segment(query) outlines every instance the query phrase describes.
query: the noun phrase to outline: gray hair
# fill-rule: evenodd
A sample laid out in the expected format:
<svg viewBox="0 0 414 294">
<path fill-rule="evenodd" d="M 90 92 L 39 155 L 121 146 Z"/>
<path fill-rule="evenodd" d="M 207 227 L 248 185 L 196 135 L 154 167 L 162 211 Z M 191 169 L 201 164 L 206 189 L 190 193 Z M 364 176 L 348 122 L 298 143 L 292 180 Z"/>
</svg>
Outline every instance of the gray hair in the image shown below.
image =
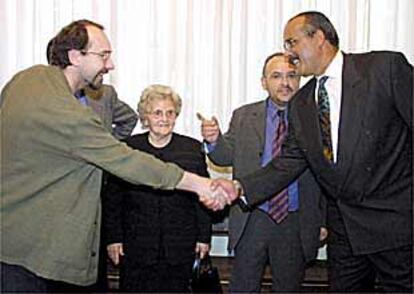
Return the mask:
<svg viewBox="0 0 414 294">
<path fill-rule="evenodd" d="M 153 84 L 155 85 L 151 85 L 144 89 L 141 95 L 140 100 L 138 103 L 137 111 L 143 128 L 148 128 L 148 124 L 145 118 L 147 114 L 151 111 L 151 103 L 155 100 L 165 100 L 170 99 L 173 103 L 177 117 L 181 113 L 182 102 L 181 98 L 171 87 L 163 85 L 157 84 Z"/>
</svg>

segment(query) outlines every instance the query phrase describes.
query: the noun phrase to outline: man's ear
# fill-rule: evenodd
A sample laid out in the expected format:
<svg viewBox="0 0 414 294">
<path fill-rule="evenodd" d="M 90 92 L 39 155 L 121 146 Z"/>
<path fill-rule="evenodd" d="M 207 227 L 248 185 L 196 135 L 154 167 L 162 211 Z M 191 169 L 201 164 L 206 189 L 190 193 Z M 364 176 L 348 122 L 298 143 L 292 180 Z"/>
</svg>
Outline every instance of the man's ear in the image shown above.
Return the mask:
<svg viewBox="0 0 414 294">
<path fill-rule="evenodd" d="M 261 80 L 262 88 L 267 91 L 268 90 L 267 87 L 267 82 L 264 76 L 263 78 L 262 76 Z"/>
<path fill-rule="evenodd" d="M 326 38 L 323 32 L 322 31 L 318 29 L 315 33 L 313 37 L 317 39 L 318 44 L 321 45 L 326 41 Z"/>
<path fill-rule="evenodd" d="M 79 65 L 81 56 L 83 54 L 78 50 L 72 49 L 68 51 L 68 58 L 71 64 L 75 66 Z"/>
</svg>

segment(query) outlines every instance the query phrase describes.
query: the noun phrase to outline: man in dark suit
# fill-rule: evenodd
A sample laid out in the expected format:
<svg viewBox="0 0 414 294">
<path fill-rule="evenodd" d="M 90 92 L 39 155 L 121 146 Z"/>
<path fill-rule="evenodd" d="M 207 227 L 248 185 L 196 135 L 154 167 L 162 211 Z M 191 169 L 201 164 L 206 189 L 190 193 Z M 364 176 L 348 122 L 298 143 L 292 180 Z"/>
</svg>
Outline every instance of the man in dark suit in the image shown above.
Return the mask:
<svg viewBox="0 0 414 294">
<path fill-rule="evenodd" d="M 235 256 L 230 285 L 230 292 L 260 292 L 262 276 L 266 265 L 270 263 L 273 281 L 272 286 L 273 292 L 281 292 L 299 291 L 304 276 L 305 264 L 316 257 L 318 248 L 320 244 L 319 239 L 320 232 L 324 223 L 324 216 L 321 210 L 325 203 L 321 197 L 319 188 L 310 172 L 306 172 L 298 181 L 294 181 L 288 188 L 288 216 L 279 222 L 271 218 L 269 211 L 270 203 L 266 201 L 249 212 L 243 212 L 238 205 L 233 205 L 230 210 L 229 227 L 229 248 L 235 251 Z M 221 135 L 217 120 L 202 120 L 202 135 L 207 143 L 208 155 L 212 162 L 220 166 L 233 166 L 233 177 L 244 176 L 265 165 L 272 159 L 272 143 L 277 139 L 283 140 L 284 135 L 276 132 L 282 121 L 287 122 L 288 113 L 286 113 L 287 104 L 299 87 L 300 77 L 296 73 L 295 68 L 283 53 L 275 53 L 267 58 L 264 64 L 261 82 L 268 95 L 267 99 L 243 106 L 235 110 L 230 123 L 230 127 L 226 134 Z M 280 111 L 284 112 L 283 118 L 276 115 Z"/>
<path fill-rule="evenodd" d="M 413 174 L 412 140 L 413 124 L 413 68 L 402 54 L 393 52 L 374 52 L 362 54 L 346 54 L 339 51 L 339 40 L 334 27 L 326 16 L 318 12 L 304 12 L 289 20 L 284 31 L 285 47 L 290 58 L 297 66 L 299 75 L 314 76 L 295 96 L 289 104 L 289 134 L 284 144 L 281 156 L 262 169 L 249 176 L 239 178 L 234 186 L 224 180 L 216 182 L 229 191 L 235 188 L 244 193 L 250 205 L 264 201 L 273 193 L 279 191 L 309 167 L 324 192 L 328 197 L 327 223 L 329 232 L 328 243 L 328 261 L 331 290 L 340 292 L 372 290 L 375 274 L 383 291 L 396 292 L 412 292 L 413 228 L 412 222 Z M 329 121 L 323 114 L 328 113 Z"/>
</svg>

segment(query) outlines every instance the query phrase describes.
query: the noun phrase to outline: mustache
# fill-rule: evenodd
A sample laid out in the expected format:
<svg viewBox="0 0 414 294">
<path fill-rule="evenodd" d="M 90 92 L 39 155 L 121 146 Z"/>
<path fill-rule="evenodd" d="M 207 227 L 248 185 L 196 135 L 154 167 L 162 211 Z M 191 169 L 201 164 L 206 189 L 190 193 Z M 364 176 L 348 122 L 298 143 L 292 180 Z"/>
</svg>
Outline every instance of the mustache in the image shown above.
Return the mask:
<svg viewBox="0 0 414 294">
<path fill-rule="evenodd" d="M 281 86 L 279 89 L 279 91 L 284 90 L 293 91 L 292 87 L 291 87 L 288 85 L 284 86 Z"/>
<path fill-rule="evenodd" d="M 88 87 L 89 87 L 94 90 L 98 90 L 102 84 L 102 81 L 97 82 L 98 78 L 99 77 L 101 73 L 103 74 L 103 72 L 99 72 L 99 74 L 98 72 L 92 80 L 84 79 L 86 80 L 84 80 Z"/>
<path fill-rule="evenodd" d="M 95 75 L 94 80 L 97 78 L 98 78 L 99 75 L 104 75 L 108 73 L 109 71 L 106 69 L 104 69 L 100 71 Z"/>
</svg>

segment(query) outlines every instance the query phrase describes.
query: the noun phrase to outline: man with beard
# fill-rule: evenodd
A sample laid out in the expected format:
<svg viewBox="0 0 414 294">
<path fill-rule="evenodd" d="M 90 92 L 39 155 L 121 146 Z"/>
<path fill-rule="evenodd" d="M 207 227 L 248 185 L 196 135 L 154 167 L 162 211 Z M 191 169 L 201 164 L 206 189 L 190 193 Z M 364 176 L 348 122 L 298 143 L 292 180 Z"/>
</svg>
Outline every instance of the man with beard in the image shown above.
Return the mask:
<svg viewBox="0 0 414 294">
<path fill-rule="evenodd" d="M 78 91 L 75 95 L 82 103 L 89 106 L 98 114 L 105 126 L 112 134 L 116 138 L 122 140 L 130 136 L 138 121 L 138 116 L 132 108 L 124 102 L 118 98 L 118 94 L 113 86 L 104 84 L 96 85 L 92 83 L 87 87 Z M 58 55 L 53 53 L 52 49 L 53 47 L 54 38 L 48 42 L 46 53 L 48 64 L 59 66 L 59 62 Z"/>
<path fill-rule="evenodd" d="M 229 227 L 229 248 L 236 251 L 230 284 L 230 292 L 256 293 L 260 292 L 262 276 L 268 262 L 272 268 L 272 292 L 298 292 L 304 276 L 306 262 L 315 259 L 320 245 L 319 236 L 323 239 L 326 235 L 326 231 L 323 227 L 324 221 L 322 210 L 324 206 L 320 191 L 309 171 L 297 180 L 291 183 L 283 195 L 276 195 L 275 199 L 286 196 L 285 201 L 279 204 L 286 207 L 283 217 L 272 217 L 271 201 L 265 201 L 248 212 L 243 212 L 239 205 L 233 205 L 230 210 Z M 202 134 L 207 144 L 209 158 L 218 166 L 233 166 L 233 176 L 238 177 L 246 175 L 266 164 L 275 156 L 274 143 L 283 141 L 288 129 L 287 122 L 287 105 L 299 87 L 300 76 L 296 74 L 295 68 L 282 53 L 275 53 L 267 58 L 264 64 L 261 81 L 263 88 L 268 94 L 268 99 L 246 105 L 234 111 L 228 132 L 222 136 L 216 119 L 202 121 Z"/>
<path fill-rule="evenodd" d="M 138 121 L 138 116 L 132 108 L 124 102 L 118 98 L 118 95 L 114 87 L 110 85 L 103 84 L 96 88 L 97 85 L 92 84 L 74 94 L 80 102 L 91 107 L 98 115 L 107 129 L 116 139 L 123 140 L 130 136 Z M 92 286 L 86 287 L 75 287 L 75 286 L 57 282 L 53 288 L 57 292 L 67 291 L 68 292 L 106 292 L 108 287 L 107 274 L 107 254 L 105 246 L 101 246 L 99 252 L 98 278 L 96 283 Z M 59 66 L 59 61 L 56 54 L 52 55 L 53 43 L 55 39 L 53 37 L 47 45 L 46 57 L 49 64 Z M 105 237 L 104 225 L 102 224 L 100 244 L 106 244 Z M 103 173 L 102 189 L 103 191 L 107 181 L 107 174 Z"/>
<path fill-rule="evenodd" d="M 143 184 L 162 189 L 182 189 L 197 193 L 203 204 L 212 209 L 221 209 L 232 200 L 219 189 L 214 192 L 211 188 L 211 180 L 182 170 L 177 165 L 162 162 L 152 156 L 130 148 L 113 137 L 108 131 L 97 114 L 90 108 L 77 101 L 74 94 L 85 87 L 100 88 L 104 75 L 115 68 L 111 58 L 111 45 L 100 24 L 81 19 L 66 26 L 57 34 L 52 50 L 52 58 L 57 61 L 57 66 L 37 65 L 16 74 L 5 86 L 0 95 L 0 112 L 2 125 L 1 140 L 2 165 L 1 218 L 2 222 L 0 234 L 2 238 L 1 263 L 1 292 L 50 292 L 52 280 L 83 286 L 92 285 L 96 280 L 97 272 L 101 207 L 100 196 L 102 169 L 134 184 Z"/>
</svg>

